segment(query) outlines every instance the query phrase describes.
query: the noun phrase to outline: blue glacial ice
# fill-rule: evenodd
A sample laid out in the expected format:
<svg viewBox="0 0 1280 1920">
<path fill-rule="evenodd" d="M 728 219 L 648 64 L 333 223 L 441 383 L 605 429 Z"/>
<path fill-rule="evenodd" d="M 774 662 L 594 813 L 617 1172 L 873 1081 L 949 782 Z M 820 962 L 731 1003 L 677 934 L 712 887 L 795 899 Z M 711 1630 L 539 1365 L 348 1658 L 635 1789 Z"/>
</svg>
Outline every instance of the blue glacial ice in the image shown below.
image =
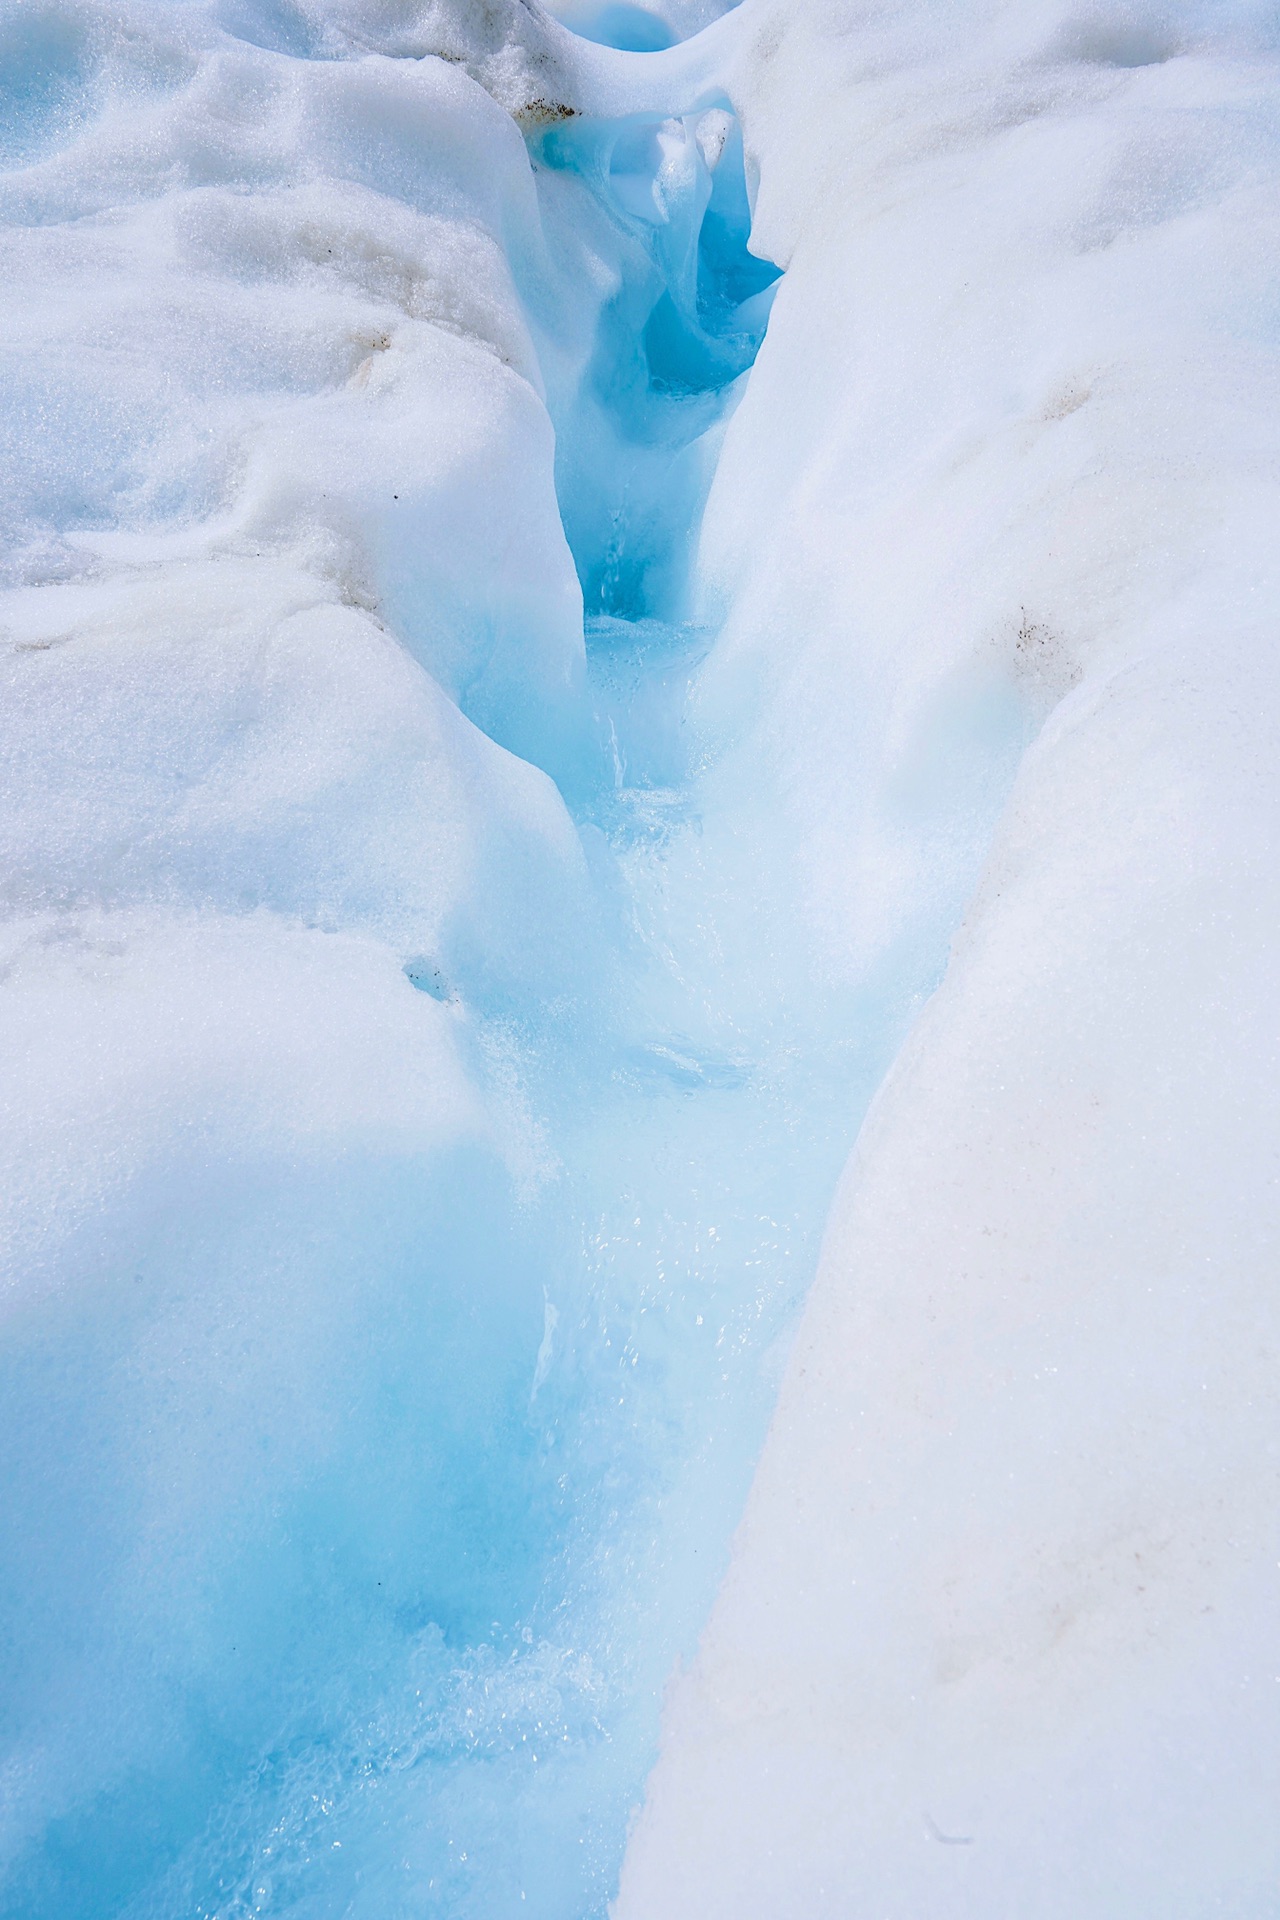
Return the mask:
<svg viewBox="0 0 1280 1920">
<path fill-rule="evenodd" d="M 1185 583 L 1227 510 L 1186 504 L 1217 430 L 1210 397 L 1176 433 L 1149 367 L 1147 273 L 1185 364 L 1261 390 L 1250 343 L 1274 311 L 1243 243 L 1219 278 L 1253 288 L 1205 354 L 1186 311 L 1210 182 L 1262 179 L 1268 147 L 1248 62 L 1270 43 L 1245 8 L 1200 9 L 1240 40 L 1221 72 L 1159 9 L 969 6 L 958 38 L 926 7 L 786 5 L 507 0 L 1 0 L 0 660 L 3 1335 L 0 1340 L 1 1913 L 15 1920 L 511 1920 L 603 1917 L 669 1720 L 621 1898 L 641 1920 L 760 1897 L 771 1920 L 813 1920 L 833 1822 L 810 1739 L 842 1615 L 821 1613 L 823 1541 L 845 1581 L 844 1508 L 795 1546 L 788 1487 L 821 1505 L 845 1468 L 855 1357 L 878 1354 L 862 1408 L 909 1346 L 832 1332 L 833 1420 L 789 1479 L 770 1466 L 802 1389 L 790 1387 L 764 1465 L 751 1592 L 798 1607 L 786 1570 L 817 1554 L 799 1668 L 718 1626 L 743 1584 L 721 1587 L 840 1178 L 865 1114 L 929 996 L 935 1030 L 1031 874 L 1086 871 L 1102 898 L 1065 922 L 1097 929 L 1159 864 L 1148 847 L 1109 867 L 1110 817 L 1078 857 L 1037 855 L 1121 777 L 1078 771 L 1038 803 L 1035 772 L 1154 647 L 1133 606 L 1172 580 L 1189 608 L 1231 596 Z M 980 1178 L 948 1161 L 946 1074 L 894 1113 L 910 1047 L 874 1111 L 920 1161 L 881 1187 L 877 1222 L 939 1221 L 901 1269 L 925 1289 Z M 993 1034 L 1040 948 L 1027 1023 L 1038 1045 L 1076 981 L 1052 905 L 994 939 Z M 792 1742 L 793 1840 L 773 1844 L 774 1748 L 752 1774 L 752 1714 L 776 1684 Z M 880 1256 L 844 1250 L 861 1215 L 856 1161 L 835 1213 L 820 1304 Z M 716 1732 L 702 1743 L 685 1669 L 709 1620 Z M 1000 1051 L 969 1106 L 986 1123 L 1025 1083 Z M 858 1645 L 932 1591 L 933 1564 L 908 1568 Z M 1034 1106 L 999 1161 L 1059 1138 Z M 963 1380 L 968 1321 L 924 1375 Z M 877 1670 L 908 1694 L 916 1667 L 894 1647 Z M 927 1459 L 903 1509 L 948 1479 Z M 855 1767 L 845 1800 L 879 1808 Z"/>
<path fill-rule="evenodd" d="M 816 989 L 787 950 L 762 954 L 743 893 L 785 911 L 789 875 L 737 828 L 739 775 L 719 773 L 735 715 L 695 696 L 720 618 L 695 566 L 699 523 L 723 431 L 763 339 L 778 270 L 754 252 L 742 131 L 713 65 L 643 66 L 675 33 L 635 7 L 481 34 L 466 7 L 423 27 L 393 8 L 228 4 L 125 12 L 56 0 L 3 14 L 8 112 L 1 198 L 14 250 L 7 351 L 6 1049 L 21 1062 L 9 1114 L 11 1277 L 3 1350 L 4 1913 L 20 1916 L 602 1915 L 655 1746 L 661 1689 L 710 1607 L 839 1167 L 866 1099 L 941 951 L 937 937 L 871 987 Z M 581 47 L 611 40 L 641 66 L 605 52 L 587 111 L 561 107 Z"/>
</svg>

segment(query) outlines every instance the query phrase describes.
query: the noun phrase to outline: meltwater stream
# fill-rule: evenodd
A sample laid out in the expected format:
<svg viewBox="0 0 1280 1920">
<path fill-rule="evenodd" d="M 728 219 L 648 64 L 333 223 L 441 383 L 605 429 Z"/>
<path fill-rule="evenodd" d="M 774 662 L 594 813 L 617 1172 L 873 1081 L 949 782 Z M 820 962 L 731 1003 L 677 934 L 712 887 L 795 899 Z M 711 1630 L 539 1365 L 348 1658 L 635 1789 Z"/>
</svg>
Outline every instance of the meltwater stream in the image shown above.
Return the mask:
<svg viewBox="0 0 1280 1920">
<path fill-rule="evenodd" d="M 552 773 L 576 823 L 592 878 L 587 907 L 561 940 L 570 960 L 542 992 L 515 987 L 465 941 L 406 960 L 410 984 L 448 1007 L 473 1074 L 521 1124 L 523 1171 L 514 1180 L 480 1149 L 451 1148 L 427 1178 L 410 1158 L 325 1175 L 290 1172 L 287 1203 L 261 1202 L 272 1235 L 289 1226 L 306 1259 L 270 1276 L 286 1307 L 258 1328 L 259 1394 L 288 1410 L 291 1329 L 311 1329 L 306 1287 L 328 1288 L 349 1331 L 337 1381 L 326 1374 L 322 1463 L 300 1478 L 270 1461 L 288 1421 L 263 1423 L 261 1486 L 223 1523 L 214 1499 L 198 1524 L 227 1532 L 217 1554 L 178 1532 L 168 1544 L 179 1593 L 154 1580 L 156 1618 L 123 1624 L 77 1736 L 85 1751 L 101 1737 L 131 1757 L 52 1817 L 19 1855 L 3 1911 L 32 1920 L 290 1915 L 312 1920 L 582 1920 L 605 1913 L 657 1739 L 660 1694 L 674 1662 L 689 1655 L 722 1573 L 836 1175 L 901 1022 L 901 1003 L 825 1003 L 785 950 L 762 950 L 758 927 L 785 921 L 789 876 L 752 837 L 757 794 L 723 768 L 732 733 L 698 691 L 716 637 L 696 574 L 697 532 L 722 430 L 763 339 L 777 271 L 753 255 L 741 135 L 727 102 L 702 99 L 693 111 L 608 121 L 556 116 L 527 134 L 547 230 L 567 262 L 588 226 L 616 266 L 587 354 L 546 368 L 561 514 L 583 589 L 587 659 L 586 696 L 544 736 L 519 697 L 488 685 L 460 702 L 476 725 Z M 96 1330 L 91 1316 L 43 1337 L 52 1361 L 22 1359 L 8 1401 L 45 1419 L 51 1367 L 70 1388 L 69 1434 L 109 1431 L 116 1379 L 130 1378 L 127 1317 Z M 260 1272 L 253 1185 L 227 1204 L 192 1187 L 176 1232 L 214 1249 L 189 1285 L 215 1302 L 221 1272 Z M 234 1336 L 213 1317 L 194 1368 L 186 1347 L 153 1363 L 195 1380 Z M 632 36 L 638 9 L 603 8 L 583 24 Z M 125 1732 L 90 1718 L 119 1697 L 138 1718 Z M 181 1431 L 207 1413 L 173 1394 Z M 163 1230 L 155 1261 L 183 1273 Z"/>
<path fill-rule="evenodd" d="M 750 221 L 739 127 L 725 106 L 682 117 L 556 124 L 530 139 L 541 182 L 578 181 L 614 227 L 624 268 L 580 386 L 559 396 L 557 489 L 585 598 L 591 725 L 555 768 L 595 871 L 601 977 L 570 1005 L 488 1004 L 473 981 L 477 1052 L 511 1083 L 541 1129 L 545 1153 L 515 1204 L 465 1191 L 437 1203 L 474 1319 L 453 1354 L 473 1375 L 417 1409 L 403 1403 L 388 1439 L 403 1461 L 369 1465 L 369 1499 L 402 1502 L 414 1463 L 441 1462 L 455 1490 L 406 1582 L 399 1617 L 364 1636 L 340 1699 L 304 1713 L 291 1749 L 274 1752 L 182 1873 L 196 1910 L 226 1920 L 252 1913 L 572 1920 L 603 1914 L 614 1889 L 627 1826 L 654 1754 L 661 1690 L 674 1661 L 689 1654 L 716 1587 L 775 1390 L 785 1338 L 813 1267 L 827 1200 L 851 1134 L 864 1066 L 807 1008 L 801 1016 L 735 937 L 737 893 L 782 878 L 753 872 L 751 847 L 706 831 L 704 782 L 719 742 L 691 713 L 690 691 L 715 635 L 697 623 L 696 536 L 720 427 L 763 338 L 776 270 L 747 252 Z M 455 985 L 427 959 L 410 972 L 420 989 L 447 999 Z M 500 736 L 509 717 L 490 708 L 480 718 Z M 477 1425 L 471 1396 L 489 1400 Z"/>
<path fill-rule="evenodd" d="M 468 1411 L 443 1447 L 463 1494 L 426 1549 L 433 1570 L 382 1645 L 361 1647 L 362 1679 L 346 1679 L 342 1709 L 271 1760 L 218 1833 L 203 1864 L 221 1888 L 188 1879 L 201 1911 L 225 1920 L 251 1913 L 571 1920 L 603 1915 L 614 1890 L 627 1827 L 654 1755 L 661 1691 L 674 1661 L 689 1654 L 720 1577 L 858 1099 L 858 1061 L 762 986 L 758 956 L 734 941 L 736 893 L 772 883 L 730 834 L 727 864 L 706 835 L 704 779 L 719 742 L 692 714 L 689 695 L 715 635 L 700 623 L 693 555 L 719 431 L 762 342 L 777 271 L 747 251 L 750 222 L 740 131 L 726 106 L 679 117 L 557 124 L 530 137 L 540 183 L 579 182 L 614 229 L 623 269 L 580 384 L 555 398 L 558 497 L 585 596 L 590 726 L 552 761 L 595 873 L 599 978 L 569 1004 L 511 1005 L 468 982 L 477 1047 L 540 1126 L 545 1152 L 513 1208 L 497 1193 L 481 1230 L 464 1172 L 450 1233 L 477 1319 L 456 1350 L 491 1400 L 478 1429 Z M 408 1462 L 442 1453 L 440 1402 L 393 1436 Z M 429 960 L 409 970 L 420 989 L 447 999 L 455 984 Z M 520 720 L 489 705 L 478 718 L 500 738 Z M 252 1836 L 232 1878 L 227 1842 Z M 370 1498 L 396 1497 L 373 1470 Z"/>
</svg>

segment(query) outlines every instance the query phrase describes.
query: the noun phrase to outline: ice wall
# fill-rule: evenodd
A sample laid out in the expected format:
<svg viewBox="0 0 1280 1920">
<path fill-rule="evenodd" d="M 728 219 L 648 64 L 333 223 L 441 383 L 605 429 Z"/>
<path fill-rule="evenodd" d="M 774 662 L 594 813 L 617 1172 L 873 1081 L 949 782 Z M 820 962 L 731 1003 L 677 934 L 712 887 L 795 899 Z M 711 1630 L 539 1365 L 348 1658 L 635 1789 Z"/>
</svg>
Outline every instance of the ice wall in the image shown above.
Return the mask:
<svg viewBox="0 0 1280 1920">
<path fill-rule="evenodd" d="M 762 793 L 758 832 L 800 876 L 793 909 L 839 968 L 888 966 L 929 914 L 1003 754 L 1021 765 L 941 983 L 879 1093 L 848 1168 L 729 1571 L 693 1667 L 672 1687 L 659 1762 L 624 1870 L 617 1920 L 1182 1915 L 1271 1913 L 1280 1866 L 1280 1758 L 1275 1027 L 1277 670 L 1277 44 L 1273 12 L 1250 6 L 973 5 L 959 8 L 759 5 L 734 88 L 760 169 L 757 243 L 788 268 L 763 358 L 729 429 L 704 523 L 703 562 L 728 614 L 701 696 L 741 700 Z"/>
</svg>

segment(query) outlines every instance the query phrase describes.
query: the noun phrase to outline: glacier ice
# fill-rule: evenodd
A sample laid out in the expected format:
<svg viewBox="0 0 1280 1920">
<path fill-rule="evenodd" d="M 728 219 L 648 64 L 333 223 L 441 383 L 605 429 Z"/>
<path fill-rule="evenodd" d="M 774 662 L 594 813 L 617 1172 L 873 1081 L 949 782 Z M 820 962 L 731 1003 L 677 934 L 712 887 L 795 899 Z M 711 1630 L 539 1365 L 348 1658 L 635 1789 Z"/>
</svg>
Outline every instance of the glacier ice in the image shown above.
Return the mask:
<svg viewBox="0 0 1280 1920">
<path fill-rule="evenodd" d="M 850 0 L 556 0 L 0 0 L 2 874 L 0 1642 L 6 1648 L 0 1911 L 21 1920 L 445 1916 L 729 1915 L 1262 1913 L 1275 1877 L 1273 1234 L 1268 1004 L 1273 796 L 1275 28 L 1251 0 L 967 0 L 951 10 Z"/>
</svg>

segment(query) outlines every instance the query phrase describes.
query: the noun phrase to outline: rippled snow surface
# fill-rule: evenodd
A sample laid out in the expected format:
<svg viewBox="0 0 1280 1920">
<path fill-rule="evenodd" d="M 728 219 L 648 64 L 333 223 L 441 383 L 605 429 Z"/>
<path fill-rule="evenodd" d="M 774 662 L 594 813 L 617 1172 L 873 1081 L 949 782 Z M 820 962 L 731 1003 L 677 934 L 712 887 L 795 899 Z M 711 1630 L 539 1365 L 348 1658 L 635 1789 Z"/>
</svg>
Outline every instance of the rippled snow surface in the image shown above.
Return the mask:
<svg viewBox="0 0 1280 1920">
<path fill-rule="evenodd" d="M 3 1912 L 29 1920 L 129 1917 L 602 1915 L 656 1742 L 661 1688 L 705 1619 L 746 1489 L 834 1180 L 870 1090 L 944 955 L 946 932 L 1025 731 L 1002 685 L 979 683 L 938 724 L 972 772 L 969 817 L 938 901 L 858 977 L 826 975 L 789 906 L 796 875 L 765 830 L 773 778 L 740 753 L 743 691 L 732 672 L 708 679 L 720 614 L 696 571 L 698 525 L 724 427 L 762 341 L 778 273 L 754 254 L 743 139 L 692 12 L 565 8 L 570 31 L 523 8 L 252 0 L 170 6 L 10 0 L 0 10 L 3 413 L 3 929 L 5 1305 L 2 1369 Z"/>
</svg>

